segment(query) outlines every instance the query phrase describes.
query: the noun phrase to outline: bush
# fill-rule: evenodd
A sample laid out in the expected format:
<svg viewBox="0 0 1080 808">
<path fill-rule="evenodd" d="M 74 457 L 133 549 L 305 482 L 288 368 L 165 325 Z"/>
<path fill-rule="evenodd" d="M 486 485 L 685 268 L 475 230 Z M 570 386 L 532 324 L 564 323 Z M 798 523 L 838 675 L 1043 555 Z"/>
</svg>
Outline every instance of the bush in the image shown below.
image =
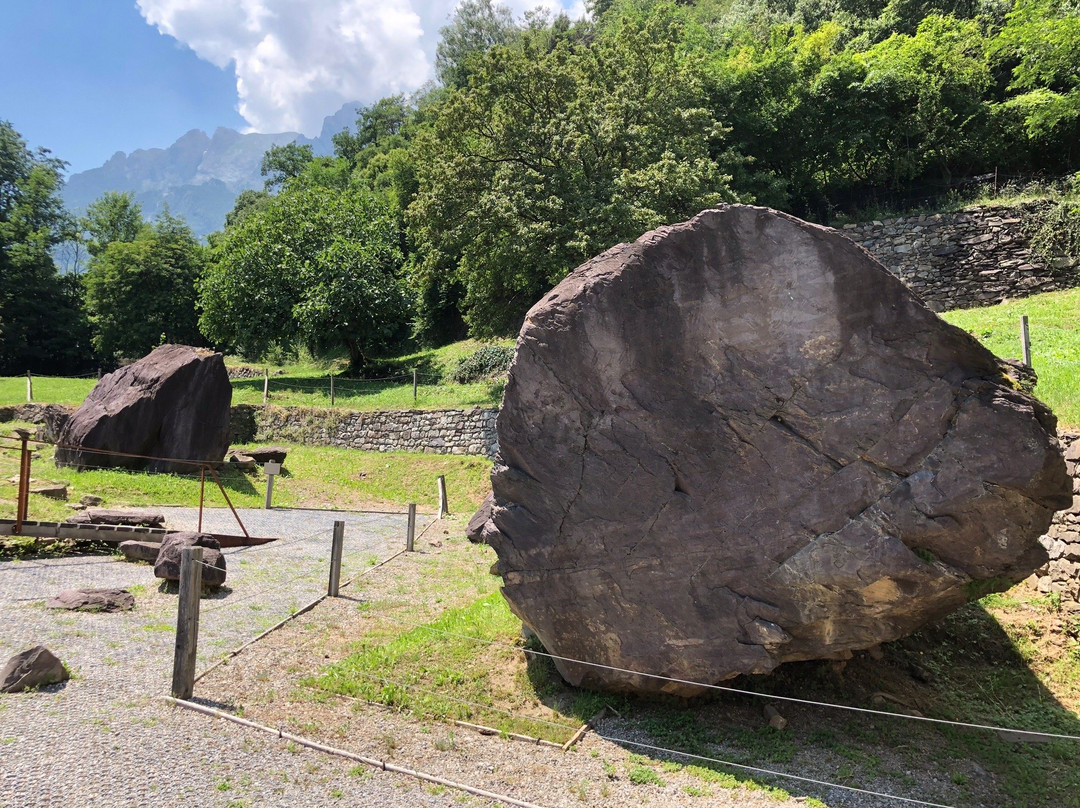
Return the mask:
<svg viewBox="0 0 1080 808">
<path fill-rule="evenodd" d="M 509 346 L 487 345 L 458 360 L 451 373 L 451 381 L 461 384 L 476 382 L 494 376 L 503 374 L 507 372 L 514 355 L 514 348 Z"/>
</svg>

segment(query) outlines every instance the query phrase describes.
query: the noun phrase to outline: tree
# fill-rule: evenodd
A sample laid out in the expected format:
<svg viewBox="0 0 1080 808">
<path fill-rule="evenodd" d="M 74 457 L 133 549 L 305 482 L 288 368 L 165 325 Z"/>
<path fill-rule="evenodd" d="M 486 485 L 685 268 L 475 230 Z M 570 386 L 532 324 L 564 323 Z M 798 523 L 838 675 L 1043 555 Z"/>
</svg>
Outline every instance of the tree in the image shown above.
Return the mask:
<svg viewBox="0 0 1080 808">
<path fill-rule="evenodd" d="M 436 73 L 441 83 L 448 87 L 466 87 L 473 69 L 471 62 L 494 46 L 509 44 L 520 34 L 509 8 L 501 4 L 496 5 L 490 0 L 464 0 L 456 8 L 450 23 L 440 29 L 440 38 L 436 52 Z"/>
<path fill-rule="evenodd" d="M 59 275 L 50 253 L 53 247 L 72 236 L 72 222 L 63 209 L 59 194 L 64 163 L 43 149 L 31 151 L 17 131 L 7 121 L 0 121 L 0 373 L 11 374 L 27 371 L 55 373 L 82 370 L 89 361 L 89 347 L 79 306 L 81 289 L 76 278 L 66 279 Z"/>
<path fill-rule="evenodd" d="M 267 191 L 280 187 L 285 184 L 288 180 L 301 174 L 306 166 L 314 159 L 312 145 L 298 145 L 295 141 L 288 144 L 273 146 L 266 151 L 261 161 L 260 170 L 261 176 L 266 177 L 265 186 Z"/>
<path fill-rule="evenodd" d="M 107 362 L 141 357 L 162 343 L 204 344 L 198 326 L 195 285 L 205 266 L 205 251 L 186 224 L 166 211 L 148 225 L 144 224 L 131 241 L 113 240 L 92 260 L 86 275 L 86 306 L 94 333 L 94 347 Z"/>
<path fill-rule="evenodd" d="M 451 90 L 430 131 L 417 137 L 415 161 L 419 191 L 406 213 L 410 236 L 416 247 L 411 270 L 421 300 L 452 300 L 452 291 L 434 292 L 431 288 L 461 285 L 469 331 L 477 337 L 514 332 L 530 305 L 578 264 L 618 242 L 634 238 L 663 223 L 682 220 L 721 201 L 734 199 L 719 144 L 724 130 L 707 109 L 699 75 L 679 45 L 680 32 L 662 6 L 642 21 L 627 19 L 590 43 L 576 30 L 525 32 L 519 44 L 494 47 L 472 63 L 476 72 L 468 90 Z"/>
<path fill-rule="evenodd" d="M 299 339 L 316 353 L 343 347 L 348 351 L 352 368 L 360 371 L 371 352 L 387 347 L 400 335 L 409 315 L 408 298 L 400 274 L 402 260 L 396 222 L 387 206 L 369 193 L 318 187 L 285 188 L 266 208 L 253 213 L 234 227 L 226 230 L 215 249 L 212 263 L 200 284 L 201 328 L 211 340 L 239 348 L 246 356 L 259 356 L 272 346 L 292 347 Z"/>
<path fill-rule="evenodd" d="M 85 215 L 79 219 L 79 226 L 87 235 L 87 249 L 91 256 L 100 255 L 112 241 L 128 242 L 134 241 L 145 224 L 143 219 L 141 207 L 134 199 L 134 193 L 108 191 L 88 206 Z"/>
</svg>

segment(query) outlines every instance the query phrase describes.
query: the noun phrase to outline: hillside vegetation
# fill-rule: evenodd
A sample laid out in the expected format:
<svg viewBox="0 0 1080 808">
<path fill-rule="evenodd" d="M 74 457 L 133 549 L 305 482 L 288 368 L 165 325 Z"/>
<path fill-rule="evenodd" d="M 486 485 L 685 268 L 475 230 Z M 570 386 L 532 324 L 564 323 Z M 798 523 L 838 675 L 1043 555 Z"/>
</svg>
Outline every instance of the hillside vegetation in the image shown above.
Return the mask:
<svg viewBox="0 0 1080 808">
<path fill-rule="evenodd" d="M 1080 165 L 1080 17 L 1069 0 L 696 0 L 596 0 L 587 20 L 533 13 L 520 20 L 490 0 L 464 0 L 440 35 L 436 82 L 413 95 L 386 97 L 357 111 L 356 126 L 333 136 L 333 155 L 316 156 L 311 143 L 275 144 L 261 159 L 266 189 L 241 193 L 221 230 L 202 245 L 183 221 L 164 212 L 148 223 L 132 194 L 105 193 L 76 220 L 60 204 L 61 161 L 30 148 L 11 124 L 0 123 L 0 374 L 61 374 L 113 367 L 164 342 L 199 342 L 252 359 L 304 349 L 318 357 L 347 355 L 352 373 L 368 375 L 377 358 L 462 339 L 512 335 L 535 300 L 576 266 L 613 245 L 721 202 L 756 202 L 824 223 L 875 206 L 924 206 L 1035 177 L 1056 178 L 1067 192 Z M 1080 213 L 1073 201 L 1055 208 L 1062 251 L 1080 253 Z M 49 250 L 62 244 L 79 257 L 79 276 L 59 276 Z"/>
</svg>

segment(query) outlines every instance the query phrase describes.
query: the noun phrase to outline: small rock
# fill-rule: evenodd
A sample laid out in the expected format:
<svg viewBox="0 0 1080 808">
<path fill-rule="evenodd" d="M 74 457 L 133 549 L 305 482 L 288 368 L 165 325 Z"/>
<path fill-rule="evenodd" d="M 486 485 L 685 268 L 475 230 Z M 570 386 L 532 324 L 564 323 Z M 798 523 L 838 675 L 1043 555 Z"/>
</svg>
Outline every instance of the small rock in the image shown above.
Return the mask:
<svg viewBox="0 0 1080 808">
<path fill-rule="evenodd" d="M 763 711 L 765 716 L 768 720 L 769 726 L 779 731 L 785 729 L 788 722 L 772 705 L 766 705 Z"/>
<path fill-rule="evenodd" d="M 134 596 L 128 590 L 112 588 L 101 588 L 99 589 L 88 589 L 66 590 L 47 602 L 46 607 L 80 611 L 103 612 L 128 611 L 134 608 L 135 602 Z"/>
<path fill-rule="evenodd" d="M 66 500 L 68 495 L 66 486 L 59 484 L 46 484 L 30 488 L 30 493 L 39 495 L 58 500 Z"/>
<path fill-rule="evenodd" d="M 61 661 L 44 646 L 39 645 L 11 657 L 0 672 L 0 692 L 8 693 L 65 681 L 69 678 L 69 674 Z"/>
<path fill-rule="evenodd" d="M 66 507 L 72 510 L 77 511 L 84 511 L 87 506 L 81 503 L 67 503 Z"/>
<path fill-rule="evenodd" d="M 81 497 L 80 502 L 83 505 L 87 507 L 95 507 L 101 505 L 103 501 L 103 498 L 96 495 L 88 494 Z"/>
<path fill-rule="evenodd" d="M 138 561 L 146 561 L 152 563 L 156 561 L 161 548 L 161 543 L 146 541 L 129 540 L 120 543 L 118 546 L 119 551 L 124 554 L 127 560 Z"/>
<path fill-rule="evenodd" d="M 880 645 L 875 645 L 867 649 L 867 653 L 870 658 L 876 661 L 880 661 L 884 659 L 884 653 L 882 650 Z"/>
<path fill-rule="evenodd" d="M 443 546 L 442 540 L 435 539 L 428 542 L 430 546 L 438 548 Z"/>
</svg>

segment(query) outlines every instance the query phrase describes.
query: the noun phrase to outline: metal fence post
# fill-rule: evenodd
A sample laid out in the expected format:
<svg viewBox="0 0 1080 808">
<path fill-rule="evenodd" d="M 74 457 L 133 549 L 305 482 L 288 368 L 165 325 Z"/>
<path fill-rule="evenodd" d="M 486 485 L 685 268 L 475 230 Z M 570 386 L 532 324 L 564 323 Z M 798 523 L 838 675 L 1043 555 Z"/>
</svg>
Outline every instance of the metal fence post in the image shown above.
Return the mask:
<svg viewBox="0 0 1080 808">
<path fill-rule="evenodd" d="M 417 400 L 418 378 L 418 372 L 415 367 L 412 372 L 413 399 L 415 404 Z"/>
<path fill-rule="evenodd" d="M 1030 339 L 1029 332 L 1029 325 L 1027 315 L 1022 315 L 1020 325 L 1023 362 L 1028 367 L 1032 367 Z"/>
<path fill-rule="evenodd" d="M 340 574 L 343 550 L 344 529 L 345 525 L 344 521 L 335 521 L 333 531 L 328 592 L 328 597 L 338 597 L 340 582 Z"/>
<path fill-rule="evenodd" d="M 182 547 L 174 662 L 171 693 L 175 699 L 189 700 L 193 693 L 197 646 L 200 599 L 201 595 L 203 547 Z"/>
</svg>

